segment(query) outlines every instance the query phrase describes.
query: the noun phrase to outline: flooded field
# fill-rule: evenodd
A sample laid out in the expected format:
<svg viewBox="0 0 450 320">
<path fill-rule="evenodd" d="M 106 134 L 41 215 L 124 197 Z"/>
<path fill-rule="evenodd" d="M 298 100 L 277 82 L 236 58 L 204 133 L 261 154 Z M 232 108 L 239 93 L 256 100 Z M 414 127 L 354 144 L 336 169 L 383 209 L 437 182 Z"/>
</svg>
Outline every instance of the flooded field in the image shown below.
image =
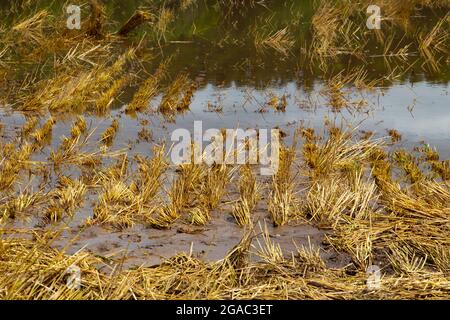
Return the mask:
<svg viewBox="0 0 450 320">
<path fill-rule="evenodd" d="M 379 15 L 370 1 L 236 1 L 232 0 L 134 1 L 7 1 L 1 3 L 0 50 L 0 299 L 448 299 L 450 290 L 450 14 L 448 1 L 378 1 Z M 181 141 L 173 136 L 184 131 L 190 138 L 184 164 L 177 163 L 176 147 Z M 270 150 L 272 174 L 262 174 L 263 155 Z M 212 162 L 207 164 L 207 148 L 210 141 L 220 141 Z M 253 141 L 258 150 L 253 163 L 239 163 L 240 153 L 251 159 Z M 277 139 L 261 147 L 264 133 L 275 132 Z M 228 128 L 237 149 L 225 146 Z M 69 285 L 73 269 L 79 277 L 77 286 Z M 247 133 L 239 150 L 238 129 Z M 215 131 L 208 140 L 203 134 Z"/>
</svg>

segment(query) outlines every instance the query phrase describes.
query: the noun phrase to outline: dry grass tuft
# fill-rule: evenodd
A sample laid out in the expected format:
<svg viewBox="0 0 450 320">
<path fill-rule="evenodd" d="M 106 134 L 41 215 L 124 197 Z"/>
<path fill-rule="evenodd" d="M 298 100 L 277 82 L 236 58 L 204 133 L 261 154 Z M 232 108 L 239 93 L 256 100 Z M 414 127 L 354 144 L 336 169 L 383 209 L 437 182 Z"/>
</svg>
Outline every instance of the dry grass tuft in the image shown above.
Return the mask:
<svg viewBox="0 0 450 320">
<path fill-rule="evenodd" d="M 129 113 L 144 111 L 158 92 L 159 87 L 159 83 L 165 76 L 166 70 L 169 63 L 170 63 L 170 58 L 161 63 L 155 73 L 146 80 L 143 83 L 135 94 L 131 102 L 127 105 L 126 110 Z"/>
<path fill-rule="evenodd" d="M 295 159 L 295 143 L 294 146 L 290 148 L 282 147 L 280 151 L 279 162 L 279 167 L 277 173 L 274 175 L 272 183 L 272 189 L 269 195 L 268 206 L 268 210 L 272 218 L 274 226 L 281 226 L 297 216 L 299 212 L 299 202 L 296 193 L 296 181 L 295 183 L 296 175 L 292 174 L 293 167 Z"/>
<path fill-rule="evenodd" d="M 179 112 L 184 112 L 189 108 L 194 91 L 196 87 L 195 83 L 191 82 L 185 74 L 181 74 L 172 82 L 163 97 L 158 109 L 162 114 L 170 116 L 175 114 Z"/>
<path fill-rule="evenodd" d="M 267 48 L 271 48 L 284 55 L 288 55 L 292 47 L 294 46 L 295 42 L 289 32 L 288 26 L 275 32 L 269 34 L 257 33 L 255 37 L 255 45 L 257 49 Z"/>
<path fill-rule="evenodd" d="M 101 138 L 101 142 L 105 145 L 110 147 L 116 135 L 119 128 L 119 123 L 117 119 L 113 119 L 111 126 L 106 129 L 103 133 Z"/>
</svg>

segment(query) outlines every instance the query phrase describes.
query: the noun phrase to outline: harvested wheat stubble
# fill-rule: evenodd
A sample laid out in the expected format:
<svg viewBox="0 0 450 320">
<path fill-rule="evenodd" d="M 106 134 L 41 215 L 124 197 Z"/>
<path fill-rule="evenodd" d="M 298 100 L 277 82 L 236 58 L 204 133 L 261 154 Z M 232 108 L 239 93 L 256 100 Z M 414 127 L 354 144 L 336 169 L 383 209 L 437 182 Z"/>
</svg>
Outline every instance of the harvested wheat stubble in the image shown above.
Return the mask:
<svg viewBox="0 0 450 320">
<path fill-rule="evenodd" d="M 449 1 L 381 1 L 383 30 L 368 32 L 364 27 L 366 7 L 371 1 L 315 1 L 310 17 L 294 15 L 277 22 L 277 15 L 254 19 L 250 28 L 240 30 L 233 14 L 243 15 L 263 3 L 219 0 L 214 9 L 225 25 L 218 41 L 209 39 L 210 30 L 193 13 L 199 3 L 189 0 L 158 3 L 133 11 L 121 24 L 111 19 L 108 3 L 94 0 L 84 7 L 81 31 L 61 29 L 66 21 L 48 8 L 35 7 L 32 0 L 22 5 L 33 10 L 0 24 L 0 102 L 4 110 L 21 113 L 25 121 L 13 130 L 1 123 L 0 155 L 0 299 L 448 299 L 450 290 L 450 162 L 427 144 L 414 152 L 394 147 L 408 139 L 389 127 L 390 139 L 359 138 L 355 131 L 326 126 L 329 130 L 321 136 L 311 129 L 302 130 L 303 142 L 281 147 L 279 172 L 268 180 L 254 174 L 259 167 L 212 164 L 171 165 L 162 140 L 158 145 L 149 138 L 156 117 L 162 117 L 165 125 L 199 108 L 191 104 L 198 87 L 196 75 L 180 65 L 175 52 L 201 39 L 212 52 L 233 50 L 248 42 L 258 61 L 248 58 L 233 66 L 220 54 L 212 65 L 206 53 L 201 68 L 212 68 L 224 63 L 225 79 L 239 68 L 247 71 L 264 67 L 265 55 L 282 61 L 323 76 L 325 104 L 335 113 L 365 111 L 365 104 L 352 102 L 350 86 L 364 92 L 402 79 L 415 70 L 427 70 L 425 77 L 438 72 L 448 59 L 449 13 L 441 13 Z M 130 254 L 78 247 L 79 234 L 90 231 L 97 240 L 96 231 L 137 238 L 165 233 L 175 237 L 178 233 L 189 234 L 185 239 L 206 242 L 205 232 L 222 233 L 220 229 L 207 230 L 217 221 L 233 225 L 241 240 L 217 261 L 206 261 L 184 247 L 177 254 L 153 266 L 124 266 L 138 252 L 151 255 L 155 247 L 140 248 L 141 242 L 132 239 L 126 244 L 137 249 Z M 281 233 L 307 226 L 321 231 L 318 245 L 298 246 L 289 254 L 277 240 Z M 122 118 L 130 116 L 142 121 L 142 135 L 153 148 L 137 155 L 132 149 L 134 141 L 123 143 L 127 131 Z M 290 94 L 270 91 L 262 103 L 274 116 L 289 115 Z M 366 271 L 372 266 L 381 266 L 381 287 L 369 288 Z M 66 286 L 71 265 L 81 268 L 81 288 Z M 387 74 L 374 77 L 366 61 L 372 57 L 386 67 Z M 110 118 L 101 132 L 91 126 L 92 116 Z M 424 25 L 416 18 L 431 8 L 438 18 Z M 331 265 L 326 254 L 346 256 L 344 265 Z M 353 59 L 364 64 L 360 67 L 351 67 Z M 306 30 L 298 38 L 296 25 Z M 125 107 L 114 110 L 123 97 Z M 229 110 L 219 106 L 225 117 Z M 212 241 L 203 246 L 215 247 Z M 260 221 L 269 223 L 258 228 Z"/>
<path fill-rule="evenodd" d="M 353 136 L 354 132 L 344 132 L 332 127 L 328 138 L 313 136 L 312 131 L 305 131 L 304 138 L 316 147 L 307 146 L 308 158 L 294 158 L 292 149 L 282 149 L 280 170 L 267 187 L 298 191 L 298 180 L 294 173 L 300 167 L 303 191 L 296 195 L 296 210 L 289 214 L 277 207 L 275 216 L 276 193 L 271 194 L 267 206 L 276 225 L 292 223 L 304 219 L 330 230 L 326 240 L 334 250 L 348 253 L 352 264 L 337 268 L 330 268 L 321 257 L 321 249 L 299 247 L 292 257 L 286 257 L 279 245 L 273 242 L 266 228 L 262 228 L 263 238 L 255 245 L 248 241 L 255 236 L 250 211 L 240 215 L 237 207 L 234 214 L 238 224 L 251 226 L 243 230 L 243 239 L 223 260 L 206 263 L 187 254 L 180 254 L 154 267 L 140 267 L 130 270 L 120 268 L 122 259 L 105 261 L 85 251 L 70 255 L 51 247 L 53 232 L 30 231 L 36 241 L 30 241 L 19 236 L 11 237 L 4 231 L 0 241 L 1 259 L 0 296 L 7 299 L 170 299 L 174 298 L 239 299 L 257 298 L 266 299 L 280 299 L 447 298 L 449 288 L 449 218 L 450 188 L 447 181 L 424 180 L 402 187 L 383 171 L 374 170 L 386 145 L 380 140 L 356 141 Z M 118 158 L 116 163 L 98 173 L 95 185 L 86 185 L 81 181 L 60 177 L 59 184 L 46 196 L 40 193 L 12 194 L 8 201 L 2 200 L 3 220 L 29 214 L 32 207 L 46 209 L 45 220 L 56 221 L 75 215 L 86 193 L 93 191 L 99 195 L 92 217 L 86 221 L 86 225 L 98 224 L 123 229 L 141 223 L 157 228 L 170 228 L 178 218 L 199 225 L 209 224 L 213 211 L 220 203 L 226 183 L 236 183 L 241 197 L 239 201 L 249 210 L 257 203 L 259 183 L 255 181 L 249 167 L 241 167 L 242 178 L 235 182 L 228 177 L 233 174 L 227 166 L 213 166 L 208 169 L 192 165 L 181 167 L 170 191 L 161 190 L 167 169 L 164 149 L 156 148 L 152 160 L 138 156 L 132 162 L 124 155 Z M 367 290 L 365 268 L 375 263 L 384 263 L 382 286 L 375 290 Z M 66 270 L 73 263 L 82 269 L 82 286 L 80 290 L 69 289 L 65 284 Z M 162 206 L 155 197 L 162 192 L 172 192 L 172 202 Z M 130 176 L 127 169 L 135 161 L 139 170 Z M 316 162 L 314 153 L 320 153 L 326 161 Z M 247 258 L 254 253 L 261 258 L 257 261 Z M 74 125 L 84 127 L 81 117 Z M 397 163 L 385 157 L 392 167 Z M 50 195 L 51 202 L 42 201 Z"/>
</svg>

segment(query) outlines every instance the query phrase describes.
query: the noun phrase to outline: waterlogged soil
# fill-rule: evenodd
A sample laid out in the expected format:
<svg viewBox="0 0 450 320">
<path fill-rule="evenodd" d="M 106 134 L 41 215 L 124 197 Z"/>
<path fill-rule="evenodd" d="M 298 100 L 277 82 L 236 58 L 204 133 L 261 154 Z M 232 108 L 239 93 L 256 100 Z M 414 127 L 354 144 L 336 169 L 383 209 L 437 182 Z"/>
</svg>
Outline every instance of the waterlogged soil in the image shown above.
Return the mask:
<svg viewBox="0 0 450 320">
<path fill-rule="evenodd" d="M 217 261 L 223 259 L 232 248 L 239 243 L 242 236 L 242 229 L 235 224 L 232 217 L 222 212 L 221 214 L 215 213 L 214 220 L 205 227 L 200 227 L 184 224 L 175 224 L 170 230 L 159 230 L 142 228 L 134 228 L 120 233 L 94 226 L 80 232 L 73 228 L 67 236 L 68 240 L 77 235 L 77 240 L 71 240 L 71 244 L 67 247 L 65 236 L 54 245 L 59 248 L 66 248 L 67 253 L 71 254 L 82 249 L 89 251 L 99 256 L 121 262 L 126 267 L 141 265 L 150 266 L 159 264 L 165 259 L 173 256 L 181 252 L 191 253 L 194 257 L 207 261 Z M 296 248 L 301 246 L 325 249 L 322 244 L 325 232 L 306 224 L 294 226 L 286 226 L 279 228 L 268 227 L 272 241 L 281 247 L 286 257 L 296 254 Z M 345 254 L 336 253 L 333 249 L 323 250 L 323 257 L 330 267 L 343 267 L 351 262 Z M 260 235 L 253 240 L 250 258 L 254 260 L 259 260 L 257 251 L 264 247 L 264 241 Z M 262 218 L 260 222 L 262 226 L 264 222 Z"/>
<path fill-rule="evenodd" d="M 239 227 L 230 213 L 231 208 L 228 200 L 239 196 L 238 191 L 230 191 L 228 195 L 229 199 L 224 199 L 218 209 L 213 211 L 211 220 L 206 226 L 197 226 L 183 222 L 176 222 L 168 229 L 160 229 L 149 228 L 139 225 L 123 230 L 119 230 L 102 226 L 84 226 L 83 222 L 91 213 L 92 208 L 88 205 L 76 214 L 75 218 L 62 224 L 43 224 L 41 219 L 37 217 L 31 217 L 25 220 L 18 219 L 5 225 L 3 229 L 4 233 L 8 236 L 8 230 L 14 230 L 12 237 L 24 236 L 32 239 L 36 236 L 29 232 L 31 227 L 38 234 L 52 230 L 60 235 L 50 242 L 53 247 L 64 250 L 67 254 L 73 254 L 79 251 L 88 251 L 101 258 L 105 263 L 113 265 L 118 263 L 124 268 L 158 265 L 163 261 L 181 252 L 189 253 L 196 258 L 211 262 L 223 259 L 240 241 L 243 235 L 243 228 Z M 268 234 L 272 243 L 279 246 L 286 258 L 296 255 L 297 249 L 303 247 L 315 250 L 321 249 L 321 256 L 328 266 L 332 268 L 339 268 L 351 264 L 351 259 L 347 254 L 338 252 L 325 244 L 325 238 L 327 234 L 332 234 L 330 230 L 316 227 L 304 220 L 300 220 L 281 227 L 273 227 L 267 212 L 267 198 L 264 192 L 252 215 L 254 219 L 253 231 L 254 235 L 250 249 L 249 258 L 257 262 L 260 258 L 259 253 L 266 248 L 264 233 Z M 23 233 L 16 232 L 23 229 Z"/>
</svg>

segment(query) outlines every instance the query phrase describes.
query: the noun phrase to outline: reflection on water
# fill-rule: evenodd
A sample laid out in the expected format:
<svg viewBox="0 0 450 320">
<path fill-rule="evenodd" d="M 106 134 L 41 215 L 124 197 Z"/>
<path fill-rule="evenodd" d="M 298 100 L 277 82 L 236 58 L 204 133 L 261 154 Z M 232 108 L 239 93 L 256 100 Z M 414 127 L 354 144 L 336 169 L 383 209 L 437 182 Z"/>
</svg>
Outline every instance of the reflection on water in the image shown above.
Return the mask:
<svg viewBox="0 0 450 320">
<path fill-rule="evenodd" d="M 191 128 L 194 120 L 204 120 L 204 127 L 226 128 L 241 127 L 264 128 L 279 127 L 290 133 L 300 125 L 322 129 L 324 118 L 342 125 L 360 125 L 360 130 L 372 130 L 383 136 L 387 129 L 397 129 L 411 145 L 423 140 L 437 147 L 445 155 L 449 155 L 450 115 L 448 89 L 450 70 L 447 56 L 436 51 L 431 64 L 420 52 L 416 34 L 431 29 L 448 11 L 448 7 L 422 8 L 420 14 L 409 13 L 409 18 L 401 22 L 395 15 L 383 21 L 382 38 L 372 30 L 362 30 L 365 20 L 365 7 L 356 8 L 350 25 L 361 39 L 354 44 L 344 44 L 364 47 L 364 55 L 340 53 L 333 57 L 325 56 L 318 60 L 311 52 L 313 22 L 318 6 L 306 1 L 269 1 L 267 6 L 255 4 L 228 8 L 219 1 L 200 1 L 185 9 L 178 8 L 177 2 L 169 2 L 165 5 L 176 12 L 163 37 L 159 38 L 145 27 L 138 30 L 133 38 L 123 41 L 125 46 L 136 40 L 146 39 L 142 43 L 150 48 L 154 58 L 143 62 L 147 70 L 153 70 L 164 59 L 171 56 L 166 85 L 182 71 L 199 84 L 188 113 L 176 116 L 174 123 L 167 122 L 159 115 L 139 114 L 137 119 L 124 114 L 123 108 L 131 99 L 137 87 L 129 87 L 114 104 L 111 116 L 121 115 L 121 133 L 116 143 L 118 147 L 129 143 L 142 128 L 142 119 L 148 119 L 154 140 L 168 139 L 171 130 L 176 127 Z M 329 79 L 343 71 L 350 72 L 362 71 L 364 84 L 376 79 L 376 88 L 365 91 L 354 90 L 352 80 L 343 87 L 348 106 L 335 113 L 329 105 L 329 97 L 324 93 L 330 85 Z M 162 2 L 154 1 L 105 1 L 107 15 L 112 22 L 107 26 L 112 32 L 130 17 L 137 8 L 161 9 Z M 40 1 L 37 8 L 2 2 L 1 8 L 6 20 L 17 21 L 38 8 L 49 8 L 55 16 L 61 14 L 63 3 L 56 1 Z M 258 36 L 270 35 L 287 27 L 292 44 L 285 53 L 268 46 L 257 46 Z M 266 105 L 273 95 L 287 97 L 286 112 L 277 112 Z M 3 122 L 12 128 L 21 116 L 7 111 L 3 116 Z M 97 135 L 110 124 L 103 118 L 90 117 L 93 126 L 98 127 Z M 57 123 L 55 130 L 57 137 L 69 130 L 70 121 Z M 22 77 L 29 72 L 30 65 L 17 65 L 16 77 Z M 400 56 L 401 48 L 407 48 L 407 54 Z M 156 106 L 161 94 L 151 103 Z M 89 8 L 82 6 L 84 15 Z M 60 143 L 55 139 L 53 145 Z"/>
<path fill-rule="evenodd" d="M 378 136 L 386 136 L 389 129 L 396 129 L 403 135 L 405 147 L 415 145 L 423 141 L 435 146 L 444 158 L 450 157 L 450 109 L 449 85 L 432 85 L 425 82 L 418 83 L 413 86 L 404 84 L 395 85 L 381 93 L 353 94 L 352 99 L 357 102 L 364 98 L 368 102 L 363 111 L 344 110 L 338 113 L 331 111 L 327 104 L 327 99 L 320 94 L 322 85 L 317 84 L 314 93 L 307 93 L 292 82 L 285 85 L 258 90 L 252 87 L 232 86 L 219 88 L 210 84 L 197 91 L 192 102 L 190 111 L 185 114 L 178 116 L 175 123 L 168 123 L 162 118 L 149 117 L 154 138 L 163 140 L 170 139 L 170 133 L 176 128 L 182 127 L 193 131 L 193 121 L 203 120 L 204 130 L 211 128 L 270 128 L 279 127 L 288 134 L 285 142 L 289 142 L 298 126 L 312 127 L 321 132 L 326 118 L 339 126 L 350 127 L 357 125 L 359 130 L 372 131 Z M 130 140 L 137 139 L 141 127 L 138 120 L 125 117 L 122 121 L 123 136 Z M 288 105 L 285 112 L 278 112 L 264 105 L 268 99 L 268 92 L 287 96 Z M 212 105 L 222 111 L 213 113 L 207 108 Z"/>
</svg>

